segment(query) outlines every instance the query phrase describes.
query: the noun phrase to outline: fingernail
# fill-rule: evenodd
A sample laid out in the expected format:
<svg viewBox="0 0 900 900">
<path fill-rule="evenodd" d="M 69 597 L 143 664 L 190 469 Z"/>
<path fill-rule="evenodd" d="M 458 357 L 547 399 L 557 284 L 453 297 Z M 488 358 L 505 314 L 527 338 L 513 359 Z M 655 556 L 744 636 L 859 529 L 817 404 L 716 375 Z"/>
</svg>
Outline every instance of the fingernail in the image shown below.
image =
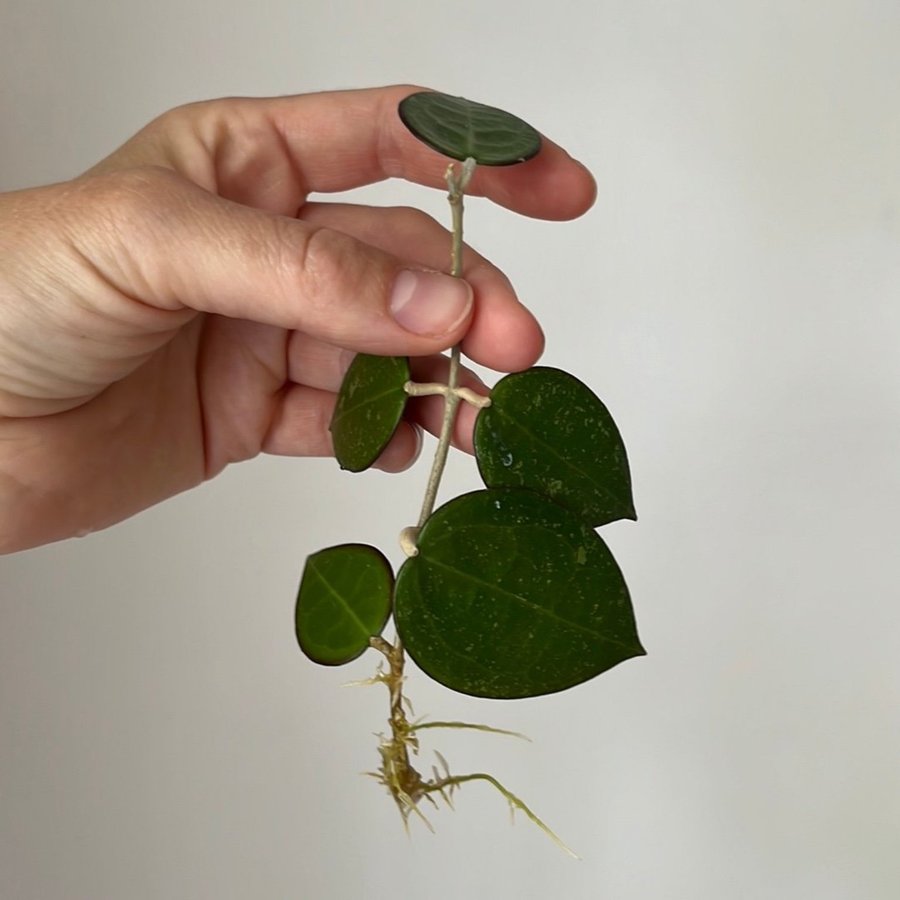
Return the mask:
<svg viewBox="0 0 900 900">
<path fill-rule="evenodd" d="M 401 327 L 418 335 L 438 337 L 454 329 L 468 316 L 473 300 L 471 287 L 462 279 L 436 272 L 416 270 L 401 270 L 396 278 L 390 302 L 391 313 Z"/>
</svg>

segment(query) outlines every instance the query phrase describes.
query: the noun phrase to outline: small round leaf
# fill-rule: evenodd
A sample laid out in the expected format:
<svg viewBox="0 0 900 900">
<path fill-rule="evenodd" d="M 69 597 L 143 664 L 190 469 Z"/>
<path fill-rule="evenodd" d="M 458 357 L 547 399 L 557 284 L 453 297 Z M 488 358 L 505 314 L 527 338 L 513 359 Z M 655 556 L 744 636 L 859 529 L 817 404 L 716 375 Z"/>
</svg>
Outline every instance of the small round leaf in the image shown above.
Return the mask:
<svg viewBox="0 0 900 900">
<path fill-rule="evenodd" d="M 479 412 L 474 433 L 475 453 L 482 479 L 488 487 L 523 487 L 543 494 L 583 517 L 594 528 L 619 519 L 636 519 L 626 450 L 618 430 L 607 408 L 592 391 L 572 375 L 555 368 L 535 367 L 502 378 L 491 392 L 491 405 Z"/>
<path fill-rule="evenodd" d="M 503 699 L 535 696 L 559 691 L 585 681 L 627 659 L 645 653 L 639 641 L 628 591 L 618 566 L 602 539 L 581 519 L 538 493 L 517 489 L 479 491 L 459 497 L 438 509 L 423 527 L 418 540 L 418 554 L 405 562 L 398 573 L 394 602 L 395 622 L 404 645 L 419 667 L 443 685 L 466 694 Z"/>
<path fill-rule="evenodd" d="M 409 96 L 400 103 L 398 109 L 401 120 L 417 138 L 444 155 L 462 161 L 472 157 L 478 164 L 500 166 L 523 162 L 535 156 L 541 148 L 541 136 L 532 126 L 515 116 L 502 110 L 465 99 L 435 92 L 419 92 Z"/>
<path fill-rule="evenodd" d="M 358 354 L 349 367 L 341 386 L 330 426 L 335 455 L 341 468 L 354 472 L 364 471 L 373 464 L 389 442 L 400 421 L 408 398 L 403 386 L 410 380 L 409 363 L 407 357 L 389 357 Z"/>
<path fill-rule="evenodd" d="M 368 648 L 370 637 L 380 635 L 389 617 L 394 578 L 390 564 L 377 548 L 365 545 L 347 544 L 328 548 L 308 557 L 299 588 L 295 613 L 295 627 L 300 648 L 312 661 L 325 665 L 341 665 L 358 657 Z"/>
</svg>

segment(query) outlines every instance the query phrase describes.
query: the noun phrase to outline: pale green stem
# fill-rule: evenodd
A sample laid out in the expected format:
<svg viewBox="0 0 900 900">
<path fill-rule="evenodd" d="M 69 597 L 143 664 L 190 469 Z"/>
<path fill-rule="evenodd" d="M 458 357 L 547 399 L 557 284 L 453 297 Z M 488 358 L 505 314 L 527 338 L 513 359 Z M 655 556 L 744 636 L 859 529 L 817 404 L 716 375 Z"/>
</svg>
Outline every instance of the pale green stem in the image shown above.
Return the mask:
<svg viewBox="0 0 900 900">
<path fill-rule="evenodd" d="M 453 429 L 460 400 L 458 389 L 460 361 L 460 349 L 458 344 L 452 348 L 451 353 L 443 420 L 438 443 L 418 523 L 420 529 L 432 514 L 451 443 Z M 447 167 L 446 178 L 449 190 L 448 198 L 451 208 L 453 237 L 450 275 L 461 277 L 463 269 L 463 195 L 475 169 L 475 161 L 470 158 L 463 163 L 461 172 L 458 176 L 453 165 Z"/>
<path fill-rule="evenodd" d="M 459 345 L 452 347 L 446 392 L 444 396 L 444 413 L 441 430 L 417 527 L 402 529 L 401 545 L 408 556 L 414 556 L 417 551 L 415 544 L 418 532 L 432 514 L 450 446 L 457 409 L 462 398 L 459 385 L 460 350 Z M 391 695 L 391 725 L 394 745 L 400 744 L 400 764 L 410 771 L 408 752 L 404 739 L 409 736 L 409 727 L 402 709 L 402 695 L 404 650 L 399 634 L 393 646 L 379 638 L 372 641 L 372 645 L 385 654 L 392 669 L 389 684 Z M 454 165 L 448 167 L 446 174 L 452 218 L 451 276 L 461 278 L 463 269 L 463 196 L 475 169 L 475 160 L 470 158 L 464 162 L 458 177 Z M 412 807 L 420 816 L 421 813 L 412 801 Z M 416 772 L 415 779 L 421 782 Z"/>
</svg>

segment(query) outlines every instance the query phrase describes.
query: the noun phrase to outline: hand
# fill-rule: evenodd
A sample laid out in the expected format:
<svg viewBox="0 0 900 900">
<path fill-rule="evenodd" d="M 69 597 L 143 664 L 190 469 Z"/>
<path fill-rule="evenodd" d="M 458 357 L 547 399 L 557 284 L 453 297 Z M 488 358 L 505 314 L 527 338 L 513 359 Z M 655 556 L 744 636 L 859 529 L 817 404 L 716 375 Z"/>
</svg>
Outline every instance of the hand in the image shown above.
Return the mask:
<svg viewBox="0 0 900 900">
<path fill-rule="evenodd" d="M 328 424 L 341 378 L 355 351 L 415 356 L 416 380 L 433 380 L 444 363 L 440 352 L 460 341 L 468 358 L 499 371 L 512 371 L 532 365 L 542 350 L 541 330 L 500 271 L 467 249 L 463 281 L 445 276 L 451 239 L 444 228 L 417 210 L 308 202 L 309 193 L 341 191 L 394 176 L 440 188 L 447 161 L 408 135 L 395 113 L 398 102 L 414 89 L 397 87 L 264 100 L 232 99 L 192 104 L 164 114 L 88 173 L 69 182 L 0 196 L 0 552 L 8 552 L 100 529 L 215 475 L 228 464 L 263 452 L 301 456 L 331 454 Z M 526 215 L 559 220 L 582 214 L 594 200 L 594 182 L 585 169 L 548 140 L 538 157 L 520 166 L 478 170 L 469 190 Z M 437 427 L 437 405 L 418 401 L 378 463 L 384 470 L 402 470 L 419 452 L 418 426 Z M 471 447 L 471 411 L 460 422 L 456 442 Z"/>
</svg>

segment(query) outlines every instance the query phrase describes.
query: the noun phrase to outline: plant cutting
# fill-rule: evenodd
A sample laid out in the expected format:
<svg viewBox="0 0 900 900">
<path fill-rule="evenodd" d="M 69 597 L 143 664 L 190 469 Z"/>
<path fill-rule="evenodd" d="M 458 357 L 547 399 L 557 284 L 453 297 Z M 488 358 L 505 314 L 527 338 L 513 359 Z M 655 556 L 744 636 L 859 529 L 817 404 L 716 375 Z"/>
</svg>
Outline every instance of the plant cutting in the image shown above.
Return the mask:
<svg viewBox="0 0 900 900">
<path fill-rule="evenodd" d="M 617 563 L 596 528 L 619 519 L 636 519 L 627 454 L 617 427 L 603 402 L 577 378 L 559 369 L 538 366 L 503 377 L 486 396 L 460 385 L 461 351 L 451 349 L 446 383 L 414 383 L 408 359 L 360 354 L 352 361 L 340 389 L 331 425 L 335 455 L 342 468 L 359 473 L 372 465 L 391 439 L 412 397 L 439 395 L 445 407 L 434 458 L 418 520 L 403 530 L 399 540 L 405 559 L 396 574 L 384 552 L 355 542 L 328 548 L 307 558 L 297 597 L 294 627 L 301 650 L 316 664 L 344 665 L 370 649 L 381 655 L 379 669 L 369 682 L 385 684 L 389 695 L 389 732 L 380 739 L 380 767 L 372 774 L 393 796 L 405 824 L 413 814 L 423 819 L 422 801 L 451 800 L 456 789 L 475 780 L 489 783 L 556 841 L 550 829 L 494 776 L 485 773 L 453 774 L 442 755 L 428 776 L 413 766 L 425 729 L 457 728 L 511 734 L 485 725 L 410 719 L 405 694 L 405 664 L 408 656 L 427 675 L 448 688 L 476 697 L 512 699 L 546 695 L 578 685 L 630 658 L 643 655 L 627 586 Z M 397 114 L 413 135 L 452 161 L 445 172 L 452 218 L 451 274 L 460 278 L 463 270 L 463 197 L 477 165 L 518 165 L 538 155 L 541 135 L 524 121 L 502 110 L 439 93 L 419 92 L 401 101 Z M 436 505 L 457 412 L 462 402 L 477 407 L 473 449 L 483 488 Z M 396 632 L 391 640 L 384 635 L 391 618 Z"/>
</svg>

